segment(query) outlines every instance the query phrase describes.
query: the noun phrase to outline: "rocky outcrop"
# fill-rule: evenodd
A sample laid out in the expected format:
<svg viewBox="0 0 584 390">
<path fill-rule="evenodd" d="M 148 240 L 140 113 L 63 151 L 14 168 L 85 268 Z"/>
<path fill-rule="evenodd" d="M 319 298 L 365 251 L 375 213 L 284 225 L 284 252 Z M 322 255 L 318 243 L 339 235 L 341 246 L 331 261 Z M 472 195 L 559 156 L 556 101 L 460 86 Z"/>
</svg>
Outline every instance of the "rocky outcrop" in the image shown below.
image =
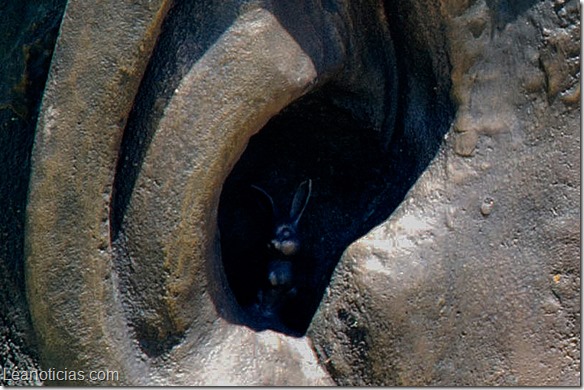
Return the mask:
<svg viewBox="0 0 584 390">
<path fill-rule="evenodd" d="M 121 374 L 109 384 L 390 385 L 574 385 L 580 381 L 579 163 L 579 4 L 574 1 L 364 1 L 354 2 L 307 1 L 284 6 L 278 2 L 147 2 L 92 4 L 70 0 L 63 18 L 32 144 L 34 125 L 46 63 L 30 81 L 39 92 L 24 94 L 16 87 L 3 114 L 25 112 L 27 120 L 17 124 L 26 145 L 10 155 L 26 163 L 33 149 L 29 188 L 27 171 L 6 162 L 0 192 L 18 206 L 1 211 L 8 244 L 0 253 L 5 283 L 1 290 L 11 317 L 0 317 L 10 330 L 1 334 L 6 365 L 45 369 L 110 370 Z M 269 191 L 278 207 L 286 209 L 296 186 L 311 177 L 314 191 L 301 223 L 303 265 L 294 274 L 297 293 L 273 319 L 264 318 L 241 296 L 256 297 L 254 258 L 264 242 L 261 208 L 247 191 L 253 183 Z M 62 5 L 54 4 L 46 29 L 55 33 Z M 11 139 L 1 137 L 0 148 L 8 151 Z M 50 34 L 41 46 L 51 51 Z"/>
<path fill-rule="evenodd" d="M 504 7 L 504 2 L 477 2 L 456 6 L 452 2 L 442 7 L 452 67 L 453 95 L 458 107 L 452 130 L 447 135 L 439 153 L 390 218 L 347 249 L 309 331 L 321 360 L 339 384 L 362 385 L 576 385 L 580 380 L 580 332 L 579 197 L 580 191 L 579 102 L 579 10 L 576 2 L 522 2 Z"/>
</svg>

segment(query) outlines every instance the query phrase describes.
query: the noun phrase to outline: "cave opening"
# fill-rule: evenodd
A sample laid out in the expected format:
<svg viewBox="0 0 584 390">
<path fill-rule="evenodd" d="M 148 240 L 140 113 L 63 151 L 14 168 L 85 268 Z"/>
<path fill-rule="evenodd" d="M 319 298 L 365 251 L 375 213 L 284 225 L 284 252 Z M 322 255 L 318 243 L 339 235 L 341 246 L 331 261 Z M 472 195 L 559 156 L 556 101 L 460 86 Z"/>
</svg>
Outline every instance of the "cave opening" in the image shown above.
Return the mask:
<svg viewBox="0 0 584 390">
<path fill-rule="evenodd" d="M 395 139 L 388 146 L 387 135 L 379 131 L 365 127 L 346 110 L 335 105 L 325 92 L 319 91 L 300 99 L 271 120 L 261 131 L 251 138 L 245 151 L 225 182 L 219 203 L 218 218 L 223 266 L 229 286 L 239 304 L 247 314 L 247 325 L 257 330 L 270 329 L 297 336 L 305 333 L 325 291 L 335 267 L 346 247 L 388 217 L 401 201 L 413 181 L 411 174 L 416 161 L 404 159 L 407 153 Z M 301 203 L 305 202 L 306 206 L 297 226 L 298 252 L 292 257 L 273 249 L 274 231 L 283 220 L 273 218 L 272 207 L 278 217 L 288 217 L 297 191 Z M 270 283 L 271 278 L 282 274 L 290 277 L 289 283 Z M 307 182 L 311 184 L 310 196 L 307 195 Z"/>
<path fill-rule="evenodd" d="M 255 135 L 223 184 L 217 215 L 221 249 L 221 271 L 239 307 L 232 311 L 231 300 L 215 299 L 215 305 L 224 304 L 216 310 L 228 320 L 258 330 L 270 329 L 294 336 L 305 334 L 325 292 L 335 268 L 346 247 L 388 218 L 435 155 L 449 126 L 454 111 L 450 97 L 450 69 L 438 25 L 430 12 L 415 3 L 387 1 L 385 10 L 392 38 L 399 81 L 397 95 L 386 100 L 394 102 L 395 124 L 382 130 L 364 122 L 370 113 L 363 103 L 351 107 L 351 99 L 359 99 L 353 91 L 347 91 L 332 78 L 276 115 Z M 177 337 L 165 335 L 163 342 L 143 319 L 148 302 L 142 303 L 141 291 L 135 292 L 128 276 L 132 272 L 129 256 L 124 254 L 123 220 L 141 164 L 155 129 L 160 102 L 170 96 L 183 75 L 207 47 L 189 51 L 188 62 L 182 52 L 175 57 L 167 55 L 186 41 L 199 42 L 205 29 L 194 23 L 179 6 L 172 15 L 184 18 L 181 22 L 197 31 L 195 35 L 176 34 L 171 16 L 149 67 L 131 116 L 121 149 L 119 173 L 115 184 L 112 211 L 112 231 L 119 254 L 116 261 L 122 291 L 133 295 L 126 307 L 142 348 L 150 354 L 158 356 L 177 343 Z M 284 214 L 289 213 L 296 192 L 306 181 L 311 184 L 310 195 L 298 224 L 299 251 L 288 264 L 269 246 L 276 223 L 271 217 L 271 207 Z M 291 280 L 268 301 L 277 303 L 266 306 L 265 294 L 270 292 L 270 265 L 290 268 Z M 379 53 L 373 48 L 369 54 L 374 59 Z M 210 44 L 216 40 L 214 36 L 204 41 Z M 207 276 L 217 283 L 217 274 Z M 217 289 L 222 298 L 225 291 Z M 160 327 L 171 327 L 166 322 Z M 383 69 L 389 73 L 396 69 Z"/>
<path fill-rule="evenodd" d="M 338 91 L 332 85 L 325 85 L 296 101 L 273 118 L 250 140 L 248 146 L 224 183 L 218 210 L 218 225 L 220 233 L 222 265 L 229 287 L 242 311 L 240 323 L 256 330 L 270 329 L 294 336 L 301 336 L 305 334 L 328 286 L 336 266 L 346 248 L 352 243 L 386 220 L 400 204 L 411 187 L 436 155 L 449 128 L 455 111 L 450 94 L 450 67 L 437 9 L 426 9 L 416 3 L 386 1 L 384 7 L 393 42 L 398 80 L 394 126 L 381 131 L 368 126 L 345 105 L 338 105 Z M 286 260 L 294 263 L 288 269 L 292 281 L 276 293 L 278 304 L 266 304 L 265 291 L 270 289 L 271 264 L 281 264 L 282 254 L 269 249 L 276 223 L 271 219 L 269 195 L 275 209 L 285 215 L 290 209 L 296 190 L 308 179 L 312 184 L 311 193 L 298 226 L 297 234 L 300 244 L 298 254 Z"/>
</svg>

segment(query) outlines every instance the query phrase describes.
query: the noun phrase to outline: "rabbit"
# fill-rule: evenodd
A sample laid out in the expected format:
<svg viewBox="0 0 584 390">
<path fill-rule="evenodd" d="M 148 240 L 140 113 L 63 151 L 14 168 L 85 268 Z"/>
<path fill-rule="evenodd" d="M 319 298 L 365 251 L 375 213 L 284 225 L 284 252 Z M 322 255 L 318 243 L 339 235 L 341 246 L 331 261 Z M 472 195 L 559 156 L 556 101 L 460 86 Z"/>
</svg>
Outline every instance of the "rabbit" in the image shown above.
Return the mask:
<svg viewBox="0 0 584 390">
<path fill-rule="evenodd" d="M 260 288 L 257 295 L 257 306 L 264 317 L 273 317 L 284 303 L 290 298 L 294 297 L 297 292 L 294 282 L 293 263 L 289 260 L 277 260 L 270 260 L 267 267 L 266 279 Z"/>
<path fill-rule="evenodd" d="M 252 185 L 252 187 L 263 194 L 269 205 L 272 218 L 273 229 L 271 239 L 267 244 L 268 254 L 263 284 L 258 293 L 258 300 L 264 314 L 270 316 L 286 299 L 295 295 L 297 291 L 294 285 L 294 259 L 300 251 L 301 245 L 298 233 L 298 224 L 311 196 L 313 182 L 309 179 L 299 184 L 293 199 L 289 215 L 285 216 L 280 215 L 274 204 L 272 197 L 265 191 L 259 187 Z"/>
</svg>

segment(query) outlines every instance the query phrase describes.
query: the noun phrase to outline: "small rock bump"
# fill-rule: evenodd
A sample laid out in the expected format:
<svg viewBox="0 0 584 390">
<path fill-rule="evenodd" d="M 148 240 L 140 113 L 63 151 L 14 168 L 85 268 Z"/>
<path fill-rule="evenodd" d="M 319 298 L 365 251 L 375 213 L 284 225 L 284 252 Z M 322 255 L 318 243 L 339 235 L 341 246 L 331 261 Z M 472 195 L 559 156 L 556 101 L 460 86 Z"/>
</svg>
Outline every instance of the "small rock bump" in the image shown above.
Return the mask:
<svg viewBox="0 0 584 390">
<path fill-rule="evenodd" d="M 455 140 L 455 145 L 454 147 L 455 151 L 459 156 L 466 157 L 472 156 L 478 141 L 478 134 L 474 131 L 470 131 L 459 134 Z"/>
<path fill-rule="evenodd" d="M 491 214 L 494 206 L 494 199 L 488 197 L 483 200 L 483 201 L 480 208 L 481 213 L 483 216 L 487 216 Z"/>
</svg>

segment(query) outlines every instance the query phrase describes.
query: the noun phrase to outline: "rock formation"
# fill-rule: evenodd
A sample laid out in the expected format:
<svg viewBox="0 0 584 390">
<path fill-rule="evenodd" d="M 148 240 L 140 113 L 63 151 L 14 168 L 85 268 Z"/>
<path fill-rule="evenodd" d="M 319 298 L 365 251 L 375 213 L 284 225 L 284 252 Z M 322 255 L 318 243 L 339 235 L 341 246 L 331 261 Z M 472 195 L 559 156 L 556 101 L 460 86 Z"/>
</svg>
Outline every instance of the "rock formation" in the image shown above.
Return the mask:
<svg viewBox="0 0 584 390">
<path fill-rule="evenodd" d="M 4 23 L 7 36 L 0 108 L 0 193 L 5 201 L 0 209 L 2 304 L 0 343 L 3 369 L 24 370 L 116 371 L 120 376 L 103 381 L 86 378 L 46 383 L 99 383 L 137 385 L 476 385 L 574 385 L 580 382 L 580 141 L 580 9 L 577 1 L 440 1 L 304 1 L 291 4 L 274 1 L 173 2 L 164 0 L 91 4 L 72 0 L 47 2 L 41 6 L 12 5 L 5 11 L 27 16 Z M 303 263 L 294 271 L 298 294 L 273 321 L 265 321 L 250 305 L 257 293 L 257 264 L 267 222 L 250 186 L 266 188 L 279 208 L 286 209 L 299 182 L 311 178 L 313 193 L 300 224 Z M 2 384 L 23 383 L 4 376 Z"/>
</svg>

